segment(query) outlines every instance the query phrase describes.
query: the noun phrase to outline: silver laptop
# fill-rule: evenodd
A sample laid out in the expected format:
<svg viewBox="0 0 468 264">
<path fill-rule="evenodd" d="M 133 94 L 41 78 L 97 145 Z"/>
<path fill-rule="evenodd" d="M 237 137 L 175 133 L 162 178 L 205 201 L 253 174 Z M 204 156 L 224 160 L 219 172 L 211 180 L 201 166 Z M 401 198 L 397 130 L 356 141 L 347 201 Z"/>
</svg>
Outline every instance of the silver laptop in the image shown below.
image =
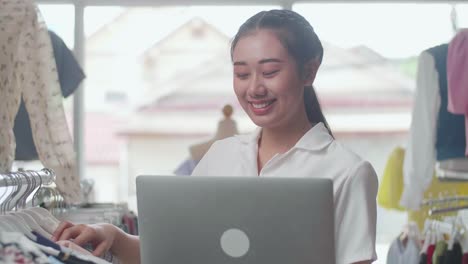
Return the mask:
<svg viewBox="0 0 468 264">
<path fill-rule="evenodd" d="M 157 263 L 172 264 L 192 263 L 197 264 L 309 264 L 313 263 L 328 264 L 335 264 L 334 241 L 334 211 L 332 181 L 328 179 L 237 177 L 192 177 L 170 176 L 140 176 L 136 178 L 141 257 L 143 264 Z"/>
</svg>

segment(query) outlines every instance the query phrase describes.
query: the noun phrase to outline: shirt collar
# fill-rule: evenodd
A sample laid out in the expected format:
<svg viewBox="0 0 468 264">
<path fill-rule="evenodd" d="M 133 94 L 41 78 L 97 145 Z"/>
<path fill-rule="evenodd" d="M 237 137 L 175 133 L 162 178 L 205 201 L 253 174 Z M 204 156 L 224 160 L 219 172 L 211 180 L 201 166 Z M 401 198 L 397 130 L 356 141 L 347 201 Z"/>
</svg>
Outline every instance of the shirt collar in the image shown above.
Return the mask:
<svg viewBox="0 0 468 264">
<path fill-rule="evenodd" d="M 313 127 L 307 132 L 303 136 L 296 144 L 293 148 L 297 148 L 314 151 L 315 150 L 320 150 L 326 147 L 334 141 L 333 137 L 329 133 L 327 129 L 324 124 L 320 122 Z M 261 128 L 257 128 L 253 133 L 242 135 L 238 135 L 236 136 L 242 143 L 247 144 L 257 144 L 261 132 Z"/>
</svg>

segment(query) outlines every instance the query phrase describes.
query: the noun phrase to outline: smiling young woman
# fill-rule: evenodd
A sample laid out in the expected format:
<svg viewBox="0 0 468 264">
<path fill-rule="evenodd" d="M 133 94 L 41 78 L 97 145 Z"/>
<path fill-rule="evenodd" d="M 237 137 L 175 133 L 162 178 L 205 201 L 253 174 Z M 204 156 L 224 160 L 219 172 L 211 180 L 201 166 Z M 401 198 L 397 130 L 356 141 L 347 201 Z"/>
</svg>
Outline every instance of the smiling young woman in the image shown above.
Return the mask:
<svg viewBox="0 0 468 264">
<path fill-rule="evenodd" d="M 372 166 L 334 139 L 323 114 L 312 85 L 314 81 L 323 57 L 323 48 L 311 25 L 301 16 L 293 11 L 283 10 L 272 10 L 258 13 L 246 21 L 240 28 L 232 43 L 231 52 L 234 73 L 233 80 L 234 90 L 240 104 L 249 117 L 259 128 L 252 134 L 233 137 L 216 142 L 196 167 L 192 175 L 283 177 L 315 177 L 328 178 L 333 179 L 335 207 L 335 247 L 336 264 L 369 263 L 376 259 L 375 249 L 377 176 Z"/>
</svg>

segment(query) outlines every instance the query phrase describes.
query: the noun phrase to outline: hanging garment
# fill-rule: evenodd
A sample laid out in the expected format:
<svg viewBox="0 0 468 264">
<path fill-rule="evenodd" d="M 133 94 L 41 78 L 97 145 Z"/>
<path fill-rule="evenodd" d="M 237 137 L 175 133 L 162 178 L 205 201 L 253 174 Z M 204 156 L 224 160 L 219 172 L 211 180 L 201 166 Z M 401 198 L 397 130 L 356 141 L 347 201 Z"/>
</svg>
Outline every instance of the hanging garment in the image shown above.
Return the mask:
<svg viewBox="0 0 468 264">
<path fill-rule="evenodd" d="M 190 176 L 195 168 L 198 162 L 193 159 L 187 159 L 179 165 L 174 172 L 175 175 L 182 176 Z"/>
<path fill-rule="evenodd" d="M 448 45 L 444 44 L 430 49 L 427 51 L 434 56 L 436 68 L 438 75 L 440 103 L 438 111 L 436 131 L 436 157 L 438 161 L 464 157 L 465 149 L 466 148 L 465 133 L 464 119 L 463 115 L 455 115 L 447 111 L 448 105 L 447 69 L 447 63 Z"/>
<path fill-rule="evenodd" d="M 64 263 L 60 261 L 56 258 L 52 256 L 49 256 L 49 260 L 50 264 L 64 264 Z"/>
<path fill-rule="evenodd" d="M 65 98 L 69 96 L 74 92 L 85 77 L 83 71 L 74 56 L 72 52 L 58 35 L 51 31 L 48 31 L 51 39 L 54 55 L 62 96 Z M 36 160 L 39 159 L 37 151 L 34 142 L 30 124 L 30 120 L 23 100 L 21 100 L 20 107 L 16 116 L 13 130 L 16 140 L 15 160 L 26 161 Z"/>
<path fill-rule="evenodd" d="M 418 263 L 421 264 L 427 264 L 427 255 L 426 253 L 422 253 L 420 256 L 420 258 Z"/>
<path fill-rule="evenodd" d="M 379 205 L 385 209 L 403 210 L 399 203 L 403 190 L 403 162 L 405 158 L 405 150 L 400 147 L 396 147 L 392 152 L 387 161 L 383 174 L 383 178 L 379 187 L 377 199 Z M 468 195 L 468 183 L 442 182 L 437 179 L 434 174 L 428 187 L 423 196 L 426 199 L 434 198 L 435 195 L 448 191 L 451 193 L 456 193 L 461 196 Z M 419 210 L 408 210 L 408 222 L 415 222 L 418 226 L 420 230 L 424 230 L 424 223 L 426 219 L 431 218 L 427 214 L 427 210 L 423 209 Z"/>
<path fill-rule="evenodd" d="M 133 235 L 137 234 L 136 233 L 135 227 L 134 220 L 133 216 L 129 214 L 125 214 L 122 218 L 123 223 L 126 225 L 127 229 L 127 233 Z"/>
<path fill-rule="evenodd" d="M 462 257 L 462 264 L 468 264 L 468 253 L 465 253 Z"/>
<path fill-rule="evenodd" d="M 33 263 L 44 264 L 49 263 L 47 256 L 34 245 L 34 242 L 31 241 L 23 235 L 19 233 L 0 232 L 0 263 L 21 263 L 28 264 Z"/>
<path fill-rule="evenodd" d="M 447 251 L 444 258 L 444 262 L 440 262 L 439 264 L 454 264 L 454 263 L 458 264 L 462 263 L 462 249 L 460 244 L 459 243 L 455 243 L 452 249 Z"/>
<path fill-rule="evenodd" d="M 56 184 L 67 202 L 71 203 L 80 202 L 80 188 L 73 146 L 63 108 L 59 82 L 50 39 L 46 26 L 36 5 L 33 0 L 2 0 L 0 4 L 0 72 L 0 97 L 3 101 L 0 105 L 0 121 L 1 125 L 0 134 L 0 173 L 9 171 L 12 166 L 16 144 L 13 132 L 14 121 L 22 97 L 29 114 L 34 140 L 40 159 L 44 166 L 53 169 L 57 175 Z"/>
<path fill-rule="evenodd" d="M 57 250 L 61 250 L 60 245 L 41 235 L 35 231 L 32 231 L 33 235 L 37 238 L 33 241 L 35 242 L 42 245 L 53 248 Z"/>
<path fill-rule="evenodd" d="M 389 249 L 387 256 L 387 264 L 418 264 L 420 256 L 419 253 L 419 249 L 416 243 L 411 239 L 407 239 L 406 247 L 403 243 L 400 238 L 396 238 L 392 243 Z"/>
<path fill-rule="evenodd" d="M 427 264 L 432 264 L 432 261 L 435 249 L 436 246 L 434 245 L 430 245 L 427 250 Z"/>
<path fill-rule="evenodd" d="M 468 143 L 468 64 L 468 29 L 460 31 L 450 43 L 448 49 L 447 64 L 448 86 L 448 109 L 451 113 L 464 115 L 465 121 L 465 138 Z M 468 145 L 465 151 L 465 155 L 468 156 Z"/>
<path fill-rule="evenodd" d="M 377 198 L 378 204 L 382 207 L 388 209 L 393 209 L 402 211 L 405 210 L 399 203 L 403 189 L 403 162 L 405 154 L 405 150 L 400 147 L 396 147 L 392 152 L 387 161 L 384 171 L 382 180 L 379 187 Z"/>
<path fill-rule="evenodd" d="M 442 260 L 439 258 L 442 257 L 445 255 L 447 248 L 447 243 L 444 241 L 438 241 L 435 247 L 435 249 L 432 258 L 432 263 L 435 264 L 444 264 L 438 261 Z"/>
<path fill-rule="evenodd" d="M 440 45 L 425 51 L 419 55 L 417 80 L 408 145 L 404 162 L 404 188 L 400 204 L 404 207 L 413 210 L 418 210 L 420 206 L 424 192 L 428 187 L 431 182 L 435 166 L 435 160 L 443 161 L 442 160 L 464 157 L 465 147 L 466 147 L 464 118 L 460 115 L 454 115 L 448 112 L 447 107 L 447 86 L 446 63 L 448 45 Z"/>
</svg>

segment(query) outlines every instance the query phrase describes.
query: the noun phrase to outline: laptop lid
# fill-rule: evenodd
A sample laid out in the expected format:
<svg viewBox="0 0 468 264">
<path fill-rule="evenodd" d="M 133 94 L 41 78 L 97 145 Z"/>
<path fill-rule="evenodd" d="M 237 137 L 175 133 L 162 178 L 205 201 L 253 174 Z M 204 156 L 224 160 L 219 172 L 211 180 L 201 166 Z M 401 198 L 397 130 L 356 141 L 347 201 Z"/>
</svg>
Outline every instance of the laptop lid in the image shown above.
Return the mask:
<svg viewBox="0 0 468 264">
<path fill-rule="evenodd" d="M 174 264 L 189 263 L 218 263 L 222 264 L 239 263 L 272 264 L 308 264 L 312 263 L 335 264 L 334 239 L 334 210 L 332 181 L 328 179 L 304 178 L 222 177 L 138 176 L 136 181 L 141 255 L 143 264 L 156 263 Z"/>
</svg>

